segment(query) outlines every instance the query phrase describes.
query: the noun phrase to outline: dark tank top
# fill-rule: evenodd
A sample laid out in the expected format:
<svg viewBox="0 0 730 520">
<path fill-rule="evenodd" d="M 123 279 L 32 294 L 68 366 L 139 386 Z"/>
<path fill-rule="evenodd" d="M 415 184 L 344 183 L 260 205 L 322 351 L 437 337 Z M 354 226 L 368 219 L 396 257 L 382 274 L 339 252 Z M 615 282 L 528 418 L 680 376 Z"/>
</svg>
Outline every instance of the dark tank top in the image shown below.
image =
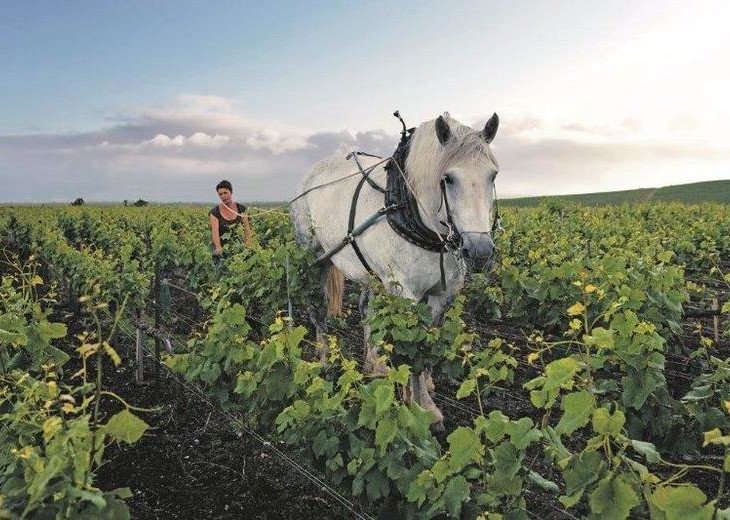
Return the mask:
<svg viewBox="0 0 730 520">
<path fill-rule="evenodd" d="M 218 228 L 221 245 L 222 247 L 227 241 L 227 235 L 231 228 L 242 223 L 242 219 L 241 216 L 236 216 L 235 220 L 227 220 L 222 216 L 219 205 L 217 205 L 209 211 L 209 215 L 213 215 L 218 221 Z M 236 203 L 236 211 L 240 214 L 244 214 L 247 208 L 243 204 Z"/>
</svg>

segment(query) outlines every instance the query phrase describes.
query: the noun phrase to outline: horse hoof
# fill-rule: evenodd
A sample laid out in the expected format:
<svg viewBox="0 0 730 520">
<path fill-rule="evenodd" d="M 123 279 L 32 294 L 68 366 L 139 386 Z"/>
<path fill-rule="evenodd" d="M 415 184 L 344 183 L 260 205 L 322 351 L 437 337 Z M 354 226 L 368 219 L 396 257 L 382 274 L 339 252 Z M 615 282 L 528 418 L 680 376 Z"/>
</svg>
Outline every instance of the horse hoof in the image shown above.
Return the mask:
<svg viewBox="0 0 730 520">
<path fill-rule="evenodd" d="M 433 423 L 430 425 L 430 429 L 433 434 L 438 434 L 443 433 L 445 432 L 445 428 L 443 424 L 443 422 L 435 422 L 437 423 Z"/>
</svg>

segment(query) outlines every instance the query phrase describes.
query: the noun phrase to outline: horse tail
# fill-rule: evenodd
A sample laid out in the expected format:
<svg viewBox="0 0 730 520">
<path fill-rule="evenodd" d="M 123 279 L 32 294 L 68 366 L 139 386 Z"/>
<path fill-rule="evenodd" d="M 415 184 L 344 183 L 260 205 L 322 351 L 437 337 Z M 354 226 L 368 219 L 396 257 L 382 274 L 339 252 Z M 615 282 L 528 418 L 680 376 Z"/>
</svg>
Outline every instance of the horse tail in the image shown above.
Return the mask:
<svg viewBox="0 0 730 520">
<path fill-rule="evenodd" d="M 333 265 L 330 265 L 326 283 L 326 293 L 328 306 L 327 311 L 327 316 L 339 316 L 342 312 L 342 308 L 344 289 L 344 276 L 342 272 Z"/>
</svg>

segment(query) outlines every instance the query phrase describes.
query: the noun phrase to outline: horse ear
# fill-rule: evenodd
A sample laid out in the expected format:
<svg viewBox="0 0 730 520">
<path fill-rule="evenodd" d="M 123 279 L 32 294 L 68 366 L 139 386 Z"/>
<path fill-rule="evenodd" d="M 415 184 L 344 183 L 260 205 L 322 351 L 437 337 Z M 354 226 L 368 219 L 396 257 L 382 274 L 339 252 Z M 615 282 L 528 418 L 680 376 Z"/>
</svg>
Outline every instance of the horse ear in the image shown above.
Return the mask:
<svg viewBox="0 0 730 520">
<path fill-rule="evenodd" d="M 497 132 L 499 124 L 499 118 L 495 112 L 487 122 L 482 133 L 482 135 L 486 142 L 489 143 L 493 140 Z"/>
<path fill-rule="evenodd" d="M 437 137 L 439 141 L 442 145 L 445 145 L 452 135 L 450 128 L 443 116 L 439 116 L 435 122 L 435 126 Z"/>
</svg>

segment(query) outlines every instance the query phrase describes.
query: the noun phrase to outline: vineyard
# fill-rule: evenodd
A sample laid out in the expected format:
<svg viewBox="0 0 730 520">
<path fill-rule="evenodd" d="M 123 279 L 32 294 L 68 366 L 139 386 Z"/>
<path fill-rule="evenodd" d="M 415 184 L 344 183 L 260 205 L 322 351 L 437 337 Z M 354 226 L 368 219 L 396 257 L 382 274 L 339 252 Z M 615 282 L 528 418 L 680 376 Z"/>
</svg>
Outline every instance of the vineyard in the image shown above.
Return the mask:
<svg viewBox="0 0 730 520">
<path fill-rule="evenodd" d="M 324 300 L 313 254 L 297 247 L 285 208 L 251 210 L 254 246 L 231 240 L 222 269 L 213 267 L 206 211 L 196 208 L 0 207 L 0 441 L 0 518 L 232 517 L 483 518 L 583 518 L 730 519 L 730 209 L 727 205 L 661 203 L 592 208 L 555 200 L 533 208 L 507 208 L 503 213 L 504 231 L 497 236 L 498 258 L 489 273 L 473 273 L 442 325 L 433 326 L 428 307 L 405 300 L 376 285 L 367 319 L 359 306 L 360 288 L 348 285 L 344 315 L 328 320 L 329 359 L 319 361 L 310 304 Z M 400 399 L 409 376 L 430 368 L 435 380 L 434 400 L 444 413 L 446 432 L 431 432 L 431 413 Z M 370 329 L 388 371 L 376 377 L 363 369 L 363 324 Z M 203 489 L 188 500 L 180 496 L 182 486 Z"/>
</svg>

